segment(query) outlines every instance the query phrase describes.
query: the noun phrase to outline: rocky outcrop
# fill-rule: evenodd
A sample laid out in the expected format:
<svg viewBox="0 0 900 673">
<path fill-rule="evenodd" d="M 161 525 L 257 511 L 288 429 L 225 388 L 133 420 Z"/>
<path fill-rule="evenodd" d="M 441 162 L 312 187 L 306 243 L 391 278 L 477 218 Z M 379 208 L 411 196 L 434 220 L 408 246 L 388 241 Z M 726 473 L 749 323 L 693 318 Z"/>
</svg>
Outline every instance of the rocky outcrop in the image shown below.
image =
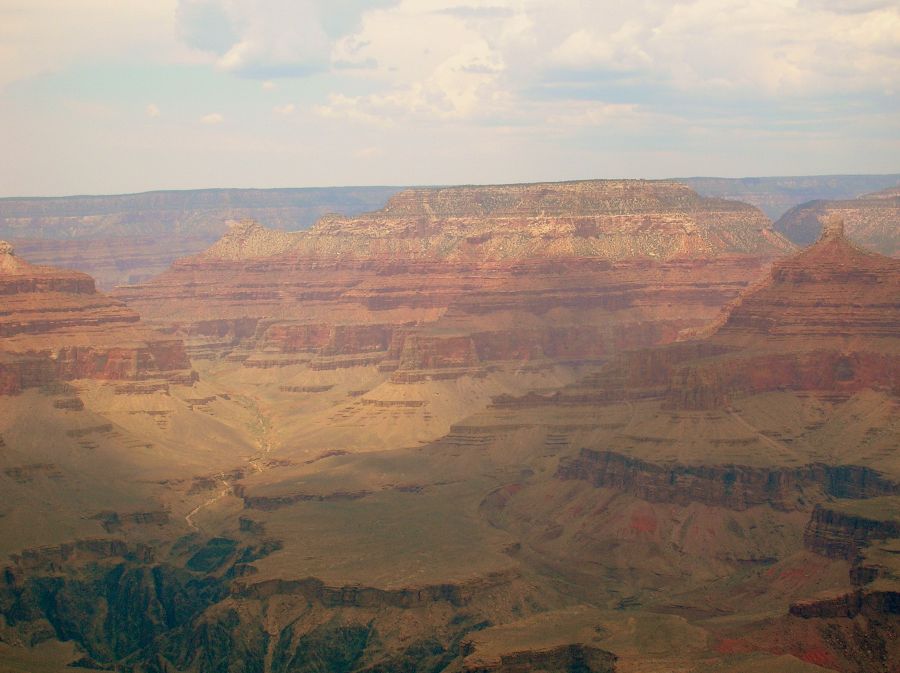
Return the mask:
<svg viewBox="0 0 900 673">
<path fill-rule="evenodd" d="M 309 367 L 319 369 L 378 364 L 385 371 L 396 371 L 395 383 L 421 379 L 425 371 L 469 373 L 495 362 L 534 360 L 593 361 L 620 350 L 676 340 L 683 331 L 703 325 L 767 268 L 771 260 L 792 250 L 757 209 L 737 202 L 702 198 L 684 185 L 662 181 L 591 181 L 587 182 L 407 190 L 393 197 L 384 209 L 358 217 L 325 216 L 309 232 L 279 233 L 248 222 L 239 225 L 203 254 L 177 262 L 170 271 L 149 283 L 123 289 L 117 294 L 154 322 L 172 325 L 201 353 L 226 352 L 235 342 L 218 338 L 231 330 L 210 328 L 215 322 L 256 321 L 257 331 L 239 338 L 246 350 L 313 353 Z M 252 367 L 258 357 L 244 359 Z"/>
<path fill-rule="evenodd" d="M 824 505 L 817 505 L 813 512 L 809 523 L 804 534 L 804 545 L 809 549 L 821 555 L 836 559 L 857 560 L 861 550 L 873 542 L 890 538 L 900 538 L 900 522 L 892 518 L 878 519 L 852 514 Z"/>
<path fill-rule="evenodd" d="M 574 672 L 587 673 L 614 673 L 617 658 L 614 654 L 593 646 L 581 644 L 567 644 L 544 649 L 526 650 L 501 654 L 492 661 L 488 662 L 481 661 L 463 665 L 463 673 L 570 673 Z"/>
<path fill-rule="evenodd" d="M 806 619 L 826 619 L 841 618 L 852 619 L 859 615 L 871 617 L 875 616 L 880 617 L 888 615 L 900 615 L 900 591 L 869 591 L 860 589 L 855 591 L 830 598 L 792 603 L 789 609 L 789 615 Z"/>
<path fill-rule="evenodd" d="M 181 339 L 148 328 L 141 324 L 139 315 L 121 302 L 96 291 L 93 279 L 81 273 L 31 265 L 15 255 L 10 245 L 3 242 L 0 246 L 0 294 L 3 298 L 3 307 L 0 311 L 0 394 L 14 394 L 28 387 L 47 385 L 56 381 L 85 378 L 134 381 L 153 378 L 190 383 L 190 367 Z"/>
<path fill-rule="evenodd" d="M 25 549 L 18 553 L 10 555 L 13 565 L 6 568 L 6 576 L 9 581 L 28 573 L 42 572 L 53 573 L 58 572 L 65 567 L 81 563 L 88 563 L 113 558 L 133 558 L 147 560 L 152 559 L 152 550 L 143 545 L 129 546 L 125 541 L 115 538 L 93 538 L 89 539 L 81 539 L 59 545 Z"/>
<path fill-rule="evenodd" d="M 900 261 L 857 248 L 846 237 L 841 220 L 834 220 L 816 244 L 793 257 L 775 262 L 770 276 L 743 295 L 705 339 L 623 355 L 600 374 L 580 384 L 575 399 L 593 395 L 595 399 L 637 399 L 655 397 L 662 399 L 664 408 L 672 410 L 703 410 L 724 408 L 734 396 L 780 390 L 815 391 L 847 395 L 870 388 L 896 392 L 900 376 L 900 304 Z M 571 395 L 561 390 L 560 402 Z M 513 400 L 502 400 L 508 407 Z"/>
<path fill-rule="evenodd" d="M 465 606 L 481 594 L 507 585 L 519 577 L 518 570 L 506 570 L 454 583 L 387 589 L 354 585 L 342 586 L 329 586 L 317 578 L 308 578 L 300 580 L 273 580 L 241 582 L 235 584 L 232 589 L 233 595 L 244 598 L 264 599 L 274 596 L 300 595 L 328 607 L 357 607 L 376 608 L 383 607 L 406 608 L 425 607 L 433 603 L 444 602 L 457 607 Z"/>
<path fill-rule="evenodd" d="M 737 465 L 709 465 L 658 464 L 607 451 L 582 449 L 578 457 L 562 461 L 556 474 L 559 479 L 582 479 L 597 487 L 614 488 L 651 502 L 666 502 L 684 505 L 694 502 L 740 510 L 759 505 L 767 505 L 775 509 L 785 511 L 805 508 L 804 492 L 815 490 L 831 496 L 847 498 L 865 498 L 900 493 L 900 485 L 866 467 L 849 465 L 831 466 L 823 464 L 809 465 L 797 468 L 762 468 Z"/>
<path fill-rule="evenodd" d="M 775 225 L 776 229 L 793 241 L 801 245 L 807 245 L 815 241 L 821 234 L 824 222 L 830 217 L 841 217 L 846 223 L 848 236 L 858 244 L 892 257 L 900 257 L 900 186 L 896 185 L 887 189 L 846 200 L 816 200 L 796 206 L 782 216 Z"/>
</svg>

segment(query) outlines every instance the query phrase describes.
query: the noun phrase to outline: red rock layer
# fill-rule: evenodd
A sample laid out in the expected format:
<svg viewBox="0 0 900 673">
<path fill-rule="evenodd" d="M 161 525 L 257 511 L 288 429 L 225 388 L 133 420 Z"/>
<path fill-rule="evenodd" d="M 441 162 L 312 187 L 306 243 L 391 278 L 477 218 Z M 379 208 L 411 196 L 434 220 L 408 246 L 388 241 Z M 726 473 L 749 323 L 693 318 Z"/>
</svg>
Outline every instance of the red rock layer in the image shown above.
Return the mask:
<svg viewBox="0 0 900 673">
<path fill-rule="evenodd" d="M 835 222 L 817 244 L 790 258 L 776 262 L 768 279 L 740 298 L 716 331 L 705 339 L 661 349 L 633 352 L 613 364 L 601 375 L 585 382 L 577 390 L 560 392 L 563 399 L 600 399 L 662 397 L 669 409 L 707 409 L 724 406 L 732 394 L 792 389 L 846 394 L 874 387 L 898 394 L 900 382 L 900 261 L 855 247 L 844 235 L 841 223 Z M 515 405 L 516 400 L 498 400 L 506 406 Z"/>
<path fill-rule="evenodd" d="M 389 370 L 465 369 L 500 360 L 562 359 L 579 360 L 603 358 L 623 347 L 639 347 L 674 340 L 682 330 L 702 325 L 768 267 L 773 258 L 791 249 L 758 210 L 741 203 L 701 198 L 685 186 L 669 182 L 597 181 L 573 183 L 408 190 L 392 198 L 383 210 L 355 218 L 325 217 L 310 232 L 289 233 L 266 230 L 252 222 L 240 223 L 206 253 L 175 263 L 170 271 L 146 285 L 121 289 L 119 295 L 153 321 L 176 323 L 187 333 L 216 332 L 223 346 L 249 340 L 267 351 L 310 352 L 322 358 L 317 367 L 339 366 L 339 358 L 362 355 Z M 235 325 L 254 321 L 255 333 L 238 336 Z"/>
<path fill-rule="evenodd" d="M 31 265 L 15 256 L 9 244 L 0 241 L 0 293 L 3 303 L 0 313 L 0 394 L 16 393 L 27 387 L 47 384 L 53 381 L 86 378 L 118 380 L 135 380 L 149 378 L 190 379 L 190 367 L 181 340 L 142 326 L 138 315 L 123 304 L 96 291 L 93 279 L 83 273 Z"/>
<path fill-rule="evenodd" d="M 833 220 L 816 244 L 792 258 L 777 262 L 768 281 L 742 298 L 723 325 L 709 340 L 711 345 L 740 349 L 726 365 L 716 363 L 695 369 L 698 379 L 715 386 L 760 391 L 782 387 L 848 392 L 871 387 L 881 387 L 897 391 L 900 372 L 900 261 L 855 247 L 845 236 L 842 221 Z"/>
</svg>

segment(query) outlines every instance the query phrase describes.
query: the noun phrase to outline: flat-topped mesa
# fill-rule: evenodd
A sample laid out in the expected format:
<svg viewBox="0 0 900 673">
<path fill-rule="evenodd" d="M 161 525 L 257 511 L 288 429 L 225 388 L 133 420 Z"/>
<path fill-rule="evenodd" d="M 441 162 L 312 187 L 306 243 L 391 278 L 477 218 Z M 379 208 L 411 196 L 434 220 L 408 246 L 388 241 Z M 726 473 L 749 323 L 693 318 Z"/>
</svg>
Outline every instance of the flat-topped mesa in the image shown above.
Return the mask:
<svg viewBox="0 0 900 673">
<path fill-rule="evenodd" d="M 348 334 L 359 326 L 379 331 L 363 350 L 368 362 L 382 358 L 385 369 L 474 369 L 488 362 L 532 360 L 579 362 L 601 359 L 618 350 L 674 341 L 684 331 L 707 323 L 746 286 L 766 272 L 772 260 L 794 250 L 758 209 L 740 202 L 703 198 L 682 184 L 662 181 L 611 180 L 547 184 L 411 189 L 394 196 L 382 210 L 353 217 L 325 216 L 310 231 L 294 233 L 268 230 L 252 222 L 239 222 L 206 253 L 176 262 L 169 271 L 147 284 L 125 288 L 116 293 L 148 319 L 182 328 L 206 357 L 239 344 L 288 353 L 306 351 L 353 356 L 349 345 L 331 347 L 318 337 L 304 346 L 306 332 L 327 335 L 333 326 Z"/>
<path fill-rule="evenodd" d="M 16 257 L 10 244 L 3 242 L 0 246 L 0 295 L 4 304 L 0 314 L 0 394 L 16 393 L 27 387 L 44 385 L 54 381 L 84 378 L 111 379 L 130 379 L 163 378 L 171 380 L 191 380 L 190 366 L 180 339 L 153 330 L 141 324 L 139 315 L 121 302 L 96 291 L 92 277 L 79 272 L 32 265 Z"/>
<path fill-rule="evenodd" d="M 485 261 L 575 256 L 618 260 L 639 258 L 666 259 L 748 254 L 774 257 L 791 251 L 792 245 L 771 229 L 771 224 L 758 208 L 738 202 L 701 197 L 683 184 L 665 181 L 624 180 L 584 181 L 580 182 L 408 189 L 392 197 L 384 209 L 352 218 L 327 216 L 297 242 L 296 252 L 303 255 L 325 251 L 359 254 L 381 254 Z"/>
<path fill-rule="evenodd" d="M 267 229 L 252 221 L 237 222 L 208 252 L 176 262 L 169 271 L 146 284 L 117 291 L 147 319 L 183 330 L 198 355 L 212 357 L 239 344 L 257 346 L 269 352 L 355 355 L 350 343 L 329 344 L 330 334 L 378 334 L 359 343 L 368 363 L 383 359 L 384 370 L 476 369 L 487 362 L 528 360 L 581 361 L 601 359 L 622 348 L 643 347 L 674 340 L 684 330 L 704 325 L 744 288 L 764 274 L 773 260 L 795 249 L 771 228 L 771 223 L 756 207 L 734 201 L 704 198 L 678 182 L 638 180 L 597 180 L 565 183 L 410 189 L 394 196 L 382 210 L 353 217 L 326 215 L 309 231 L 292 233 Z M 335 364 L 313 361 L 313 367 Z"/>
<path fill-rule="evenodd" d="M 757 208 L 740 202 L 701 197 L 685 185 L 668 181 L 609 180 L 565 183 L 409 189 L 391 198 L 384 209 L 355 217 L 325 216 L 308 232 L 287 232 L 267 229 L 251 220 L 234 221 L 221 241 L 190 261 L 227 260 L 256 260 L 285 254 L 298 259 L 439 260 L 479 262 L 568 257 L 584 257 L 610 260 L 707 258 L 728 255 L 750 255 L 773 258 L 793 251 L 793 246 L 771 228 L 771 223 Z"/>
</svg>

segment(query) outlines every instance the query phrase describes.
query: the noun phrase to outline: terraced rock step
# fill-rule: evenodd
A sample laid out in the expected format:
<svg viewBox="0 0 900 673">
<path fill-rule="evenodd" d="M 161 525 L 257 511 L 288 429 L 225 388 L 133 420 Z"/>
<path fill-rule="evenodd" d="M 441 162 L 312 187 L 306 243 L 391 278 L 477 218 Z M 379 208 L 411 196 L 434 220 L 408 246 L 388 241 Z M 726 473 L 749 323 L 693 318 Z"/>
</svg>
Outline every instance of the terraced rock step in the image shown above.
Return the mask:
<svg viewBox="0 0 900 673">
<path fill-rule="evenodd" d="M 204 253 L 180 261 L 154 281 L 122 289 L 117 293 L 149 320 L 169 326 L 188 339 L 192 354 L 226 356 L 239 343 L 245 366 L 295 365 L 272 357 L 271 352 L 312 355 L 307 367 L 315 372 L 374 365 L 392 373 L 393 383 L 416 383 L 478 375 L 494 363 L 541 361 L 574 363 L 600 360 L 619 350 L 672 341 L 684 330 L 700 326 L 766 270 L 772 260 L 793 250 L 757 209 L 737 202 L 702 198 L 682 184 L 663 181 L 588 181 L 584 182 L 407 190 L 393 197 L 382 210 L 355 217 L 324 216 L 310 231 L 290 233 L 269 230 L 253 222 L 240 222 Z"/>
<path fill-rule="evenodd" d="M 816 505 L 804 535 L 804 543 L 806 547 L 819 554 L 836 559 L 857 560 L 862 549 L 878 540 L 883 541 L 890 538 L 900 538 L 900 520 L 895 513 L 885 512 L 881 518 L 876 518 L 877 505 L 873 504 L 868 508 L 872 510 L 868 515 L 854 513 L 846 507 Z"/>
<path fill-rule="evenodd" d="M 93 279 L 82 273 L 32 265 L 18 258 L 9 244 L 0 241 L 0 294 L 3 298 L 3 309 L 0 313 L 0 394 L 15 394 L 28 387 L 44 386 L 62 380 L 89 378 L 109 380 L 139 380 L 151 378 L 183 382 L 192 382 L 190 367 L 181 339 L 148 328 L 140 322 L 140 316 L 121 302 L 96 291 Z"/>
<path fill-rule="evenodd" d="M 816 489 L 828 495 L 845 498 L 864 498 L 900 494 L 900 483 L 893 482 L 873 470 L 862 466 L 813 464 L 795 468 L 759 468 L 737 465 L 698 464 L 694 465 L 658 464 L 607 451 L 583 449 L 577 458 L 562 461 L 556 475 L 561 479 L 582 479 L 597 487 L 615 488 L 651 502 L 668 502 L 684 505 L 694 502 L 740 510 L 764 504 L 782 511 L 807 508 L 806 499 Z"/>
</svg>

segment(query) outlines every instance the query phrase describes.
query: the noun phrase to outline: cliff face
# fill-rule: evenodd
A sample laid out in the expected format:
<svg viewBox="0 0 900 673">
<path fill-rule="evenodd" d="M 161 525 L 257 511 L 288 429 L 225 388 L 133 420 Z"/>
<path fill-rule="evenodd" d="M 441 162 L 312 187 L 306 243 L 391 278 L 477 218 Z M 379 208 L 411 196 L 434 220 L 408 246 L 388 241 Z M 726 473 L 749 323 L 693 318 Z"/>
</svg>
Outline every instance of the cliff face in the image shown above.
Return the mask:
<svg viewBox="0 0 900 673">
<path fill-rule="evenodd" d="M 652 502 L 665 502 L 686 505 L 693 502 L 739 510 L 764 505 L 783 511 L 807 508 L 806 498 L 817 489 L 825 495 L 849 498 L 867 498 L 900 493 L 900 485 L 867 468 L 856 466 L 809 465 L 798 468 L 756 468 L 739 465 L 674 465 L 656 464 L 613 453 L 583 449 L 579 457 L 561 463 L 557 475 L 560 479 L 583 479 L 598 487 L 613 488 Z M 817 531 L 817 525 L 828 527 L 827 517 L 821 521 L 822 513 L 817 510 L 810 525 Z M 824 539 L 825 535 L 817 536 L 810 532 L 811 539 Z"/>
<path fill-rule="evenodd" d="M 857 559 L 862 549 L 875 541 L 893 538 L 900 538 L 900 522 L 891 516 L 878 518 L 847 513 L 838 508 L 820 505 L 815 508 L 804 535 L 804 543 L 806 547 L 818 553 L 831 558 L 838 558 L 853 561 Z"/>
<path fill-rule="evenodd" d="M 775 256 L 791 249 L 772 229 L 762 212 L 740 202 L 702 198 L 686 186 L 673 182 L 616 180 L 564 183 L 407 190 L 391 198 L 383 210 L 355 218 L 325 217 L 297 242 L 296 250 L 299 255 L 323 252 L 362 257 L 389 254 L 395 257 L 432 258 L 481 261 L 536 258 L 589 257 L 611 260 L 641 258 L 700 258 L 733 254 Z"/>
<path fill-rule="evenodd" d="M 774 227 L 797 244 L 806 245 L 815 241 L 822 231 L 823 224 L 829 217 L 838 216 L 846 222 L 847 234 L 853 241 L 886 255 L 894 257 L 900 256 L 900 187 L 895 186 L 884 190 L 845 200 L 816 200 L 796 206 L 783 215 Z"/>
<path fill-rule="evenodd" d="M 900 371 L 900 351 L 896 337 L 900 330 L 900 261 L 859 249 L 845 237 L 843 221 L 833 218 L 817 243 L 794 257 L 776 263 L 768 281 L 743 297 L 709 343 L 741 350 L 728 366 L 714 366 L 721 384 L 758 391 L 775 389 L 780 386 L 848 392 L 871 387 L 895 389 Z"/>
<path fill-rule="evenodd" d="M 118 294 L 152 321 L 174 323 L 187 334 L 218 319 L 230 342 L 287 353 L 310 352 L 313 367 L 342 366 L 337 357 L 365 356 L 367 363 L 377 362 L 400 383 L 433 371 L 469 371 L 492 362 L 532 360 L 594 360 L 620 349 L 675 340 L 681 331 L 704 323 L 766 269 L 772 259 L 791 250 L 758 210 L 741 203 L 702 198 L 685 186 L 669 182 L 597 181 L 573 183 L 407 190 L 393 197 L 383 210 L 353 218 L 327 216 L 307 233 L 274 232 L 251 222 L 238 223 L 205 253 L 179 262 L 153 282 L 123 289 Z M 233 333 L 229 320 L 257 320 L 254 335 L 240 339 Z"/>
<path fill-rule="evenodd" d="M 519 479 L 489 494 L 481 508 L 493 525 L 520 538 L 524 557 L 532 556 L 584 592 L 603 586 L 623 611 L 639 606 L 677 615 L 747 615 L 757 607 L 782 611 L 774 627 L 748 623 L 720 632 L 719 653 L 788 655 L 838 671 L 884 671 L 896 655 L 897 601 L 897 503 L 900 487 L 897 378 L 900 371 L 900 267 L 897 260 L 859 249 L 847 240 L 840 222 L 834 221 L 815 245 L 790 258 L 776 261 L 768 278 L 749 289 L 705 338 L 620 354 L 594 373 L 558 389 L 496 397 L 491 408 L 460 425 L 443 441 L 445 451 L 475 450 L 491 455 L 526 449 L 547 458 Z"/>
<path fill-rule="evenodd" d="M 736 395 L 788 390 L 820 391 L 847 396 L 869 388 L 896 393 L 900 371 L 900 348 L 896 336 L 900 331 L 900 261 L 855 247 L 845 236 L 842 221 L 834 220 L 816 244 L 792 257 L 775 262 L 769 277 L 743 294 L 719 324 L 705 330 L 713 333 L 698 342 L 627 354 L 590 383 L 595 395 L 604 389 L 620 396 L 653 396 L 663 398 L 667 409 L 698 410 L 722 408 Z"/>
<path fill-rule="evenodd" d="M 190 380 L 190 366 L 181 340 L 142 326 L 138 315 L 123 304 L 96 291 L 93 279 L 82 273 L 32 265 L 15 256 L 11 245 L 0 241 L 0 295 L 3 299 L 3 308 L 0 312 L 0 393 L 16 393 L 27 387 L 45 385 L 54 381 L 87 378 L 118 380 L 135 380 L 149 378 Z"/>
</svg>

